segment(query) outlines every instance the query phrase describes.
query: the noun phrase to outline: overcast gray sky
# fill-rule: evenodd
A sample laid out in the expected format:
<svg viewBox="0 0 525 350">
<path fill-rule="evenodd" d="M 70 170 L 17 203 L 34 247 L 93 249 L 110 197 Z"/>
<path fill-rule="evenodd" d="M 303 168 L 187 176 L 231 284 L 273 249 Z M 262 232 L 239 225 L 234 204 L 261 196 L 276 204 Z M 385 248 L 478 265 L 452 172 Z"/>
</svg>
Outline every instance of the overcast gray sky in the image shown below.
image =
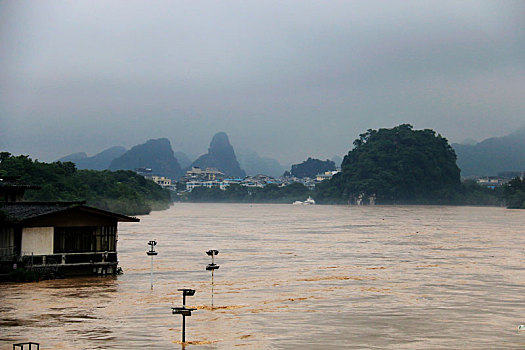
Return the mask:
<svg viewBox="0 0 525 350">
<path fill-rule="evenodd" d="M 432 128 L 453 142 L 505 135 L 525 124 L 525 1 L 406 1 L 306 1 L 246 1 L 107 1 L 0 1 L 0 149 L 49 162 L 72 152 L 86 151 L 90 156 L 116 144 L 129 148 L 152 138 L 168 137 L 175 150 L 198 154 L 205 152 L 214 133 L 225 130 L 235 148 L 248 148 L 283 162 L 299 162 L 310 156 L 324 159 L 347 153 L 356 137 L 365 130 L 410 123 L 417 129 Z"/>
</svg>

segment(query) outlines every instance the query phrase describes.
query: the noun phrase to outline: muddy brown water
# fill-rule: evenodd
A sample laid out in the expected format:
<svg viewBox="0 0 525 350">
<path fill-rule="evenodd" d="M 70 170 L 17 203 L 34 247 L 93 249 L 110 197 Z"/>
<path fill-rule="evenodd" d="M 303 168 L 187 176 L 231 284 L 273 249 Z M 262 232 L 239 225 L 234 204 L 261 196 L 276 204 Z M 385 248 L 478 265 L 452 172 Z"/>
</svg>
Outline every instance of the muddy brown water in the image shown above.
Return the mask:
<svg viewBox="0 0 525 350">
<path fill-rule="evenodd" d="M 313 349 L 327 348 L 372 349 L 525 349 L 525 331 L 518 331 L 518 326 L 525 323 L 525 211 L 478 207 L 402 206 L 314 206 L 227 204 L 175 204 L 172 208 L 141 217 L 141 223 L 119 224 L 119 262 L 125 273 L 121 276 L 65 279 L 33 283 L 0 285 L 0 349 L 12 349 L 13 342 L 38 341 L 43 349 Z M 187 304 L 198 309 L 186 320 L 187 344 L 181 345 L 181 316 L 171 314 L 171 307 L 181 305 L 182 298 L 178 288 L 196 288 L 196 296 L 187 298 Z M 220 250 L 215 262 L 221 267 L 214 275 L 214 309 L 211 309 L 211 273 L 204 268 L 212 261 L 204 252 L 210 249 Z M 154 258 L 154 289 L 150 291 L 150 259 L 146 254 L 150 239 L 156 239 L 159 255 Z"/>
</svg>

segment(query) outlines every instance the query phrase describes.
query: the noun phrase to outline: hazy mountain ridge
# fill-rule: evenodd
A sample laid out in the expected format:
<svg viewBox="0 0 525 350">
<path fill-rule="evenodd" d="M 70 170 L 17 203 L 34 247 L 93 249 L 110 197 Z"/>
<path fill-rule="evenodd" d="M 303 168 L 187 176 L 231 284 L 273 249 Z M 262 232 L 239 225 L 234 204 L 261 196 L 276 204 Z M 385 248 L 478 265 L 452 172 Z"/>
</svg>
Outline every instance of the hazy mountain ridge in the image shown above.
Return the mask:
<svg viewBox="0 0 525 350">
<path fill-rule="evenodd" d="M 58 159 L 57 160 L 57 161 L 62 162 L 66 162 L 70 161 L 74 162 L 74 161 L 88 158 L 87 153 L 83 152 L 79 152 L 71 154 L 65 156 Z"/>
<path fill-rule="evenodd" d="M 245 171 L 241 169 L 233 148 L 229 142 L 227 134 L 223 132 L 219 132 L 214 135 L 210 144 L 208 151 L 208 153 L 201 156 L 191 164 L 193 167 L 208 168 L 216 168 L 228 176 L 243 178 L 246 176 Z"/>
<path fill-rule="evenodd" d="M 281 165 L 278 161 L 272 158 L 266 157 L 261 157 L 256 151 L 250 150 L 245 149 L 237 152 L 237 158 L 242 169 L 249 175 L 254 175 L 261 174 L 268 175 L 274 177 L 278 177 L 282 175 L 285 170 L 285 167 Z"/>
<path fill-rule="evenodd" d="M 185 153 L 180 151 L 178 151 L 173 153 L 178 162 L 182 169 L 187 168 L 192 165 L 192 163 L 195 159 L 194 157 L 193 160 Z"/>
<path fill-rule="evenodd" d="M 78 169 L 102 170 L 106 170 L 114 159 L 120 156 L 126 152 L 126 148 L 119 146 L 115 146 L 107 149 L 89 158 L 86 153 L 82 152 L 74 153 L 57 160 L 63 162 L 70 161 L 74 163 Z"/>
<path fill-rule="evenodd" d="M 505 171 L 521 171 L 525 170 L 525 127 L 505 136 L 489 138 L 472 145 L 459 144 L 455 143 L 451 145 L 457 153 L 457 163 L 461 171 L 461 176 L 493 176 Z"/>
<path fill-rule="evenodd" d="M 166 138 L 152 139 L 143 144 L 135 146 L 125 153 L 111 162 L 108 170 L 132 170 L 143 167 L 152 169 L 153 174 L 167 177 L 173 179 L 178 179 L 182 176 L 182 171 L 172 149 L 170 141 Z"/>
</svg>

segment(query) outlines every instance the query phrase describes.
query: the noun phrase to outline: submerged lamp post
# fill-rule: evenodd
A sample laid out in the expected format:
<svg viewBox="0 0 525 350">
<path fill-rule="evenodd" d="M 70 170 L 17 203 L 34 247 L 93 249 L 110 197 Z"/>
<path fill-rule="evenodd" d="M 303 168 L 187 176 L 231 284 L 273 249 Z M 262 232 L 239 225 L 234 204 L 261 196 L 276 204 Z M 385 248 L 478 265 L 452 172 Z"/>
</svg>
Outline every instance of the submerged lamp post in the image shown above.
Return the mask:
<svg viewBox="0 0 525 350">
<path fill-rule="evenodd" d="M 182 291 L 183 295 L 183 306 L 181 307 L 172 307 L 172 314 L 178 314 L 182 315 L 182 341 L 184 344 L 185 340 L 185 317 L 187 316 L 191 316 L 192 311 L 194 311 L 197 309 L 193 308 L 186 308 L 186 296 L 192 296 L 195 294 L 195 290 L 191 289 L 178 289 L 178 291 Z"/>
<path fill-rule="evenodd" d="M 156 244 L 158 243 L 154 240 L 150 240 L 152 241 L 149 241 L 148 245 L 150 245 L 150 251 L 147 251 L 147 255 L 150 256 L 151 256 L 151 261 L 150 280 L 150 285 L 151 291 L 153 288 L 153 257 L 157 255 L 159 253 L 154 250 L 154 246 L 158 245 Z"/>
<path fill-rule="evenodd" d="M 214 283 L 214 270 L 219 269 L 219 265 L 214 264 L 214 255 L 218 255 L 219 251 L 217 250 L 209 250 L 205 253 L 212 258 L 212 263 L 206 266 L 206 270 L 211 271 L 211 307 L 213 310 L 213 303 Z"/>
</svg>

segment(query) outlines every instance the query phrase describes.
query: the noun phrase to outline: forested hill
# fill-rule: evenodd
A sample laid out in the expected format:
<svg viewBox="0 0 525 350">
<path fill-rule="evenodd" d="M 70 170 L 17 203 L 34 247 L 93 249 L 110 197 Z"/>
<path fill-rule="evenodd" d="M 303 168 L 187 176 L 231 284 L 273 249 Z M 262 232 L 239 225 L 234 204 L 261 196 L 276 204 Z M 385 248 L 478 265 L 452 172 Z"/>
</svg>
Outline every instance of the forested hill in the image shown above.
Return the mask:
<svg viewBox="0 0 525 350">
<path fill-rule="evenodd" d="M 413 203 L 424 204 L 453 203 L 461 191 L 460 171 L 456 163 L 456 155 L 446 139 L 437 134 L 432 130 L 413 130 L 411 125 L 405 124 L 389 129 L 369 130 L 354 141 L 354 147 L 345 157 L 342 163 L 342 171 L 333 177 L 331 181 L 323 184 L 318 189 L 318 198 L 327 201 L 341 200 L 345 202 L 353 202 L 360 198 L 366 199 L 373 197 L 376 203 Z"/>
<path fill-rule="evenodd" d="M 307 160 L 299 164 L 293 164 L 290 171 L 291 175 L 301 178 L 308 177 L 315 178 L 317 174 L 323 173 L 326 171 L 331 171 L 336 170 L 336 166 L 334 162 L 329 160 L 323 161 L 318 159 L 310 158 L 310 156 Z"/>
<path fill-rule="evenodd" d="M 31 160 L 28 156 L 13 156 L 4 151 L 0 155 L 0 176 L 19 176 L 21 182 L 33 185 L 38 185 L 42 189 L 26 191 L 25 201 L 74 201 L 85 200 L 87 205 L 110 211 L 127 215 L 138 215 L 147 214 L 153 210 L 166 209 L 170 204 L 170 193 L 151 181 L 130 171 L 113 171 L 77 170 L 73 162 L 65 162 L 43 163 Z"/>
</svg>

